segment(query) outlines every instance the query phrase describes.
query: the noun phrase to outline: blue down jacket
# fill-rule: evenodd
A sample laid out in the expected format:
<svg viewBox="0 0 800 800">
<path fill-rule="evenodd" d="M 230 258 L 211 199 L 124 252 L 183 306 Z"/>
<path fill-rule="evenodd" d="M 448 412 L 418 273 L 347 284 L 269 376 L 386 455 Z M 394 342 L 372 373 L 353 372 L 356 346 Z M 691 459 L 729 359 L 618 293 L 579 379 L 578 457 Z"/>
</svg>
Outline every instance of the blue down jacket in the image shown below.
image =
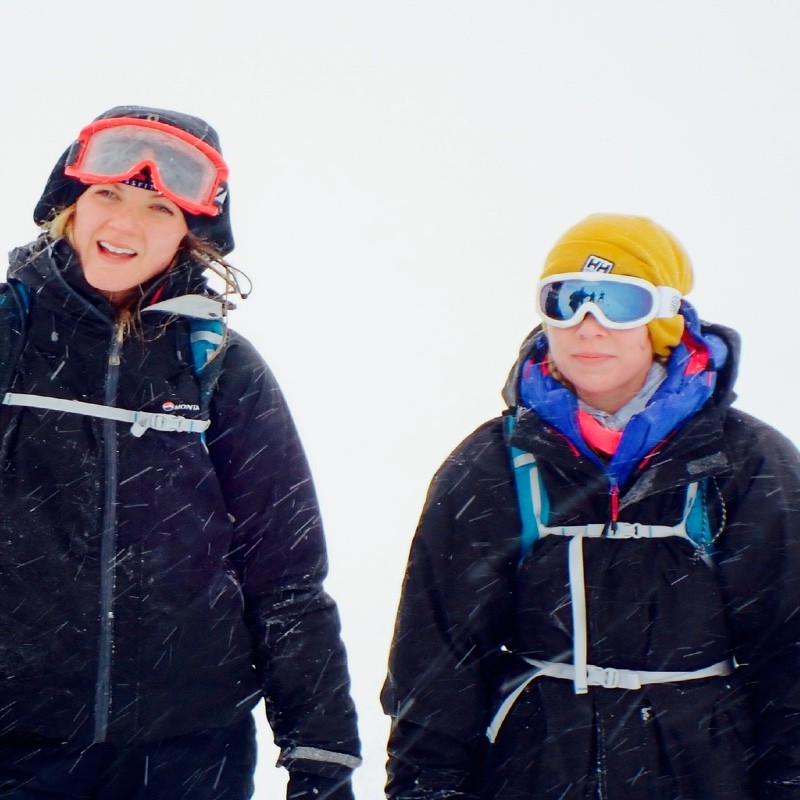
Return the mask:
<svg viewBox="0 0 800 800">
<path fill-rule="evenodd" d="M 328 562 L 319 509 L 307 462 L 280 388 L 262 359 L 244 338 L 230 332 L 204 443 L 199 434 L 147 431 L 137 438 L 126 424 L 51 410 L 3 407 L 0 416 L 0 719 L 1 731 L 75 742 L 109 741 L 135 743 L 234 724 L 263 699 L 285 765 L 313 772 L 356 764 L 359 745 L 336 604 L 322 589 Z M 27 285 L 31 300 L 28 331 L 12 390 L 140 410 L 200 416 L 199 388 L 190 356 L 188 320 L 178 316 L 142 312 L 135 332 L 119 337 L 114 308 L 85 282 L 75 254 L 64 239 L 52 244 L 45 238 L 12 253 L 10 275 Z M 187 260 L 147 286 L 141 304 L 208 291 L 199 266 Z M 325 753 L 344 754 L 330 765 Z"/>
<path fill-rule="evenodd" d="M 549 377 L 542 361 L 547 341 L 539 330 L 526 343 L 504 394 L 517 421 L 509 442 L 502 418 L 484 424 L 457 447 L 434 477 L 411 549 L 383 693 L 384 710 L 391 716 L 387 796 L 396 800 L 442 800 L 446 798 L 588 800 L 708 800 L 800 798 L 800 457 L 794 446 L 776 430 L 732 407 L 739 338 L 727 328 L 701 325 L 687 305 L 687 336 L 670 360 L 667 378 L 645 411 L 630 421 L 615 458 L 603 462 L 584 444 L 574 423 L 575 397 Z M 702 552 L 681 537 L 617 539 L 608 535 L 582 540 L 588 663 L 605 669 L 609 681 L 578 695 L 571 680 L 540 674 L 531 661 L 571 664 L 576 657 L 568 536 L 546 536 L 525 551 L 520 545 L 521 520 L 508 444 L 534 455 L 549 503 L 550 527 L 619 522 L 674 526 L 682 519 L 688 484 L 702 482 L 712 544 Z M 735 668 L 733 674 L 625 688 L 615 685 L 614 670 L 654 673 L 694 672 L 725 661 Z M 486 732 L 502 705 L 522 686 L 490 743 Z"/>
</svg>

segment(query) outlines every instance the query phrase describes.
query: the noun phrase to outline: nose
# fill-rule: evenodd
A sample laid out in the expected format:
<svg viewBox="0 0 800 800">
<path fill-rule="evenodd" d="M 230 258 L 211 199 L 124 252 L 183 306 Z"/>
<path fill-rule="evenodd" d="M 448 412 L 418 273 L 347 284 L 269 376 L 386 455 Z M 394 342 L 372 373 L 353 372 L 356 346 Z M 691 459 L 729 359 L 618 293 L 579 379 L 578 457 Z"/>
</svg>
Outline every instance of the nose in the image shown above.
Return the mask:
<svg viewBox="0 0 800 800">
<path fill-rule="evenodd" d="M 114 210 L 113 214 L 108 221 L 109 225 L 114 228 L 121 231 L 130 231 L 136 228 L 138 224 L 138 216 L 137 211 L 126 204 L 122 203 Z"/>
<path fill-rule="evenodd" d="M 577 329 L 578 335 L 589 336 L 597 336 L 606 334 L 607 330 L 592 313 L 587 313 L 578 325 Z"/>
</svg>

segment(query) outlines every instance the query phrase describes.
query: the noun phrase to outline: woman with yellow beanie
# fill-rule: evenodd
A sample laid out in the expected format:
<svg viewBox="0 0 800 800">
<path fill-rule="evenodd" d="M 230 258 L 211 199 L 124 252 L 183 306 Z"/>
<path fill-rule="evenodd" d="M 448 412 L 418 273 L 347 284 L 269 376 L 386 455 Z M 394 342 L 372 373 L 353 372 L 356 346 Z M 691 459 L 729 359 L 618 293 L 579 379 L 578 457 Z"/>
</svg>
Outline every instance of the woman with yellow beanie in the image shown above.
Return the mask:
<svg viewBox="0 0 800 800">
<path fill-rule="evenodd" d="M 526 340 L 503 393 L 509 408 L 469 436 L 446 461 L 432 483 L 410 554 L 382 699 L 391 718 L 387 794 L 392 800 L 557 798 L 561 800 L 729 800 L 800 797 L 800 453 L 780 432 L 732 407 L 739 348 L 738 334 L 727 328 L 702 322 L 685 296 L 692 287 L 692 268 L 684 249 L 667 230 L 646 218 L 596 213 L 567 231 L 547 256 L 535 296 L 542 323 Z"/>
</svg>

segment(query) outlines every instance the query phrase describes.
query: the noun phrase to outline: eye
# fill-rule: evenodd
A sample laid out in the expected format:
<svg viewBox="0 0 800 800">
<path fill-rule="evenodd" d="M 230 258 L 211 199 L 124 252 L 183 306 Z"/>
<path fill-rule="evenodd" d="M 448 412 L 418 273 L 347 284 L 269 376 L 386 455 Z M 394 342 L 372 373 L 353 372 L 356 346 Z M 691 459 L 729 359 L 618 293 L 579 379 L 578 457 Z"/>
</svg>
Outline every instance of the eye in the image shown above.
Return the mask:
<svg viewBox="0 0 800 800">
<path fill-rule="evenodd" d="M 111 199 L 118 198 L 118 194 L 109 186 L 102 185 L 94 187 L 92 194 L 98 197 L 102 198 Z"/>
<path fill-rule="evenodd" d="M 169 217 L 174 217 L 182 213 L 179 208 L 171 199 L 167 198 L 160 194 L 153 194 L 149 203 L 148 207 L 157 214 Z"/>
</svg>

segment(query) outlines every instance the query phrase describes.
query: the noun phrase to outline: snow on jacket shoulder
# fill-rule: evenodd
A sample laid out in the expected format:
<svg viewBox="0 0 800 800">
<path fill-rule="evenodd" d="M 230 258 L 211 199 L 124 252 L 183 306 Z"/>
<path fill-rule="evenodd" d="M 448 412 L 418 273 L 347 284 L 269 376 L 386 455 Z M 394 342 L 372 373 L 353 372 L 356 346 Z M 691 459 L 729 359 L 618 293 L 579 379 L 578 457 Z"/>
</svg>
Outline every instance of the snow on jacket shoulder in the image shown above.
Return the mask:
<svg viewBox="0 0 800 800">
<path fill-rule="evenodd" d="M 288 765 L 303 747 L 357 756 L 358 742 L 337 609 L 322 587 L 327 567 L 324 537 L 312 480 L 294 424 L 277 382 L 253 346 L 233 332 L 223 353 L 224 365 L 212 402 L 205 444 L 199 435 L 150 430 L 137 438 L 127 425 L 104 419 L 26 407 L 0 409 L 0 705 L 5 709 L 4 729 L 56 739 L 132 741 L 156 739 L 234 723 L 265 696 L 271 721 Z M 86 285 L 71 248 L 64 242 L 16 251 L 10 274 L 25 283 L 32 298 L 28 332 L 14 381 L 13 390 L 159 413 L 174 407 L 187 417 L 200 416 L 199 388 L 190 354 L 188 321 L 180 317 L 142 313 L 140 332 L 118 338 L 113 307 Z M 199 269 L 186 263 L 156 281 L 146 297 L 166 298 L 207 291 Z M 324 762 L 298 765 L 311 773 L 327 768 Z"/>
<path fill-rule="evenodd" d="M 778 431 L 729 406 L 735 358 L 719 374 L 714 396 L 642 462 L 619 496 L 619 522 L 676 525 L 681 519 L 688 484 L 705 480 L 711 531 L 717 535 L 713 553 L 705 560 L 691 542 L 676 536 L 655 539 L 584 539 L 583 546 L 589 664 L 636 673 L 693 672 L 734 658 L 738 668 L 728 676 L 643 685 L 638 691 L 592 685 L 586 694 L 576 694 L 571 680 L 540 676 L 531 661 L 572 664 L 574 655 L 569 536 L 542 537 L 528 553 L 521 550 L 519 505 L 501 418 L 480 427 L 455 450 L 434 479 L 413 541 L 382 699 L 391 718 L 388 796 L 397 800 L 453 798 L 657 798 L 785 798 L 798 796 L 800 765 L 796 721 L 800 716 L 800 539 L 800 455 Z M 549 502 L 549 525 L 557 527 L 609 521 L 609 483 L 602 464 L 582 454 L 532 410 L 525 410 L 514 429 L 513 444 L 535 456 Z M 485 734 L 505 700 L 507 712 L 491 743 Z"/>
</svg>

